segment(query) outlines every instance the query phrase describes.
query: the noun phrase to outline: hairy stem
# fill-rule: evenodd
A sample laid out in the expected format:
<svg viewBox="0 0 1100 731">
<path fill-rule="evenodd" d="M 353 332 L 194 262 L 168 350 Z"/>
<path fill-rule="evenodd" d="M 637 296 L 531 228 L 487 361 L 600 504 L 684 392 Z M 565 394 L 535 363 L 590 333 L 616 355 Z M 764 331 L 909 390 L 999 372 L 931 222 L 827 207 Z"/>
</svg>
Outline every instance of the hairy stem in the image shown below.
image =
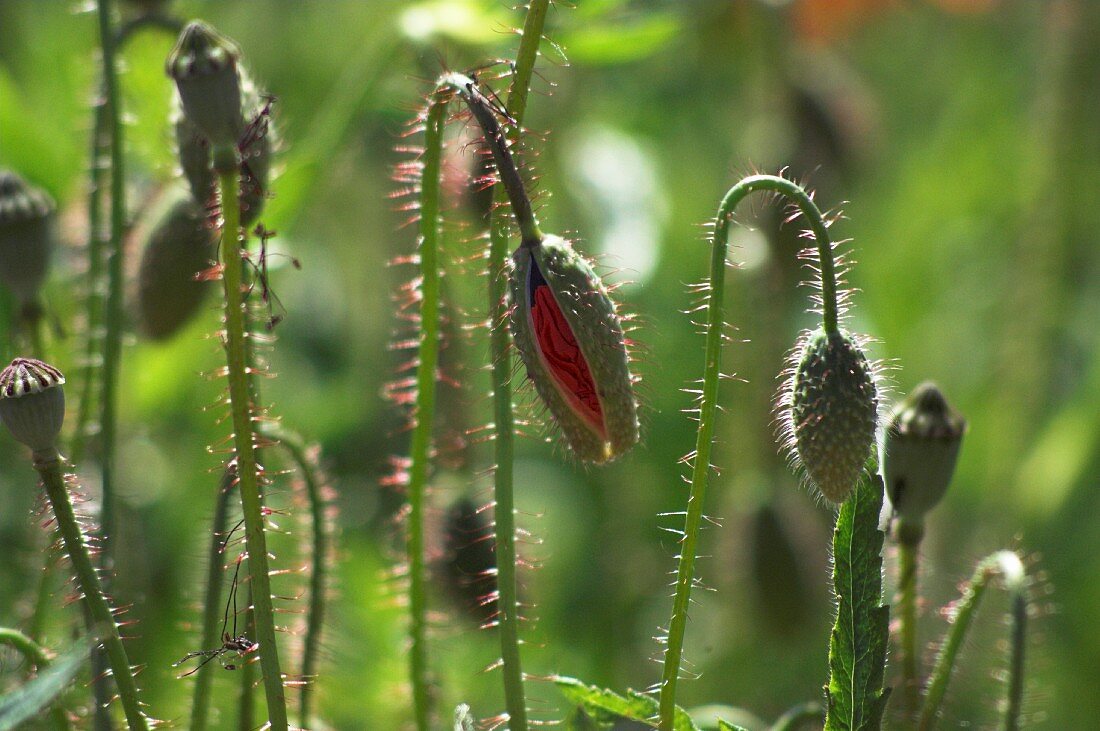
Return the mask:
<svg viewBox="0 0 1100 731">
<path fill-rule="evenodd" d="M 514 484 L 513 479 L 514 420 L 511 388 L 512 362 L 507 329 L 507 293 L 508 221 L 499 204 L 491 214 L 488 271 L 488 302 L 491 328 L 491 380 L 493 400 L 495 467 L 494 477 L 495 533 L 498 596 L 497 603 L 505 702 L 511 731 L 528 731 L 524 678 L 521 666 L 516 570 Z M 530 0 L 505 111 L 516 125 L 508 131 L 512 140 L 516 138 L 526 110 L 529 88 L 550 0 Z M 507 193 L 499 186 L 494 195 L 498 204 L 507 201 Z"/>
<path fill-rule="evenodd" d="M 310 579 L 304 647 L 301 670 L 303 682 L 300 695 L 299 722 L 302 728 L 309 728 L 312 713 L 311 704 L 314 684 L 321 647 L 321 634 L 323 629 L 326 604 L 327 562 L 331 533 L 324 477 L 316 460 L 300 436 L 283 428 L 277 428 L 265 433 L 287 452 L 297 468 L 305 485 L 310 506 L 312 526 L 312 543 L 309 572 Z"/>
<path fill-rule="evenodd" d="M 419 259 L 420 267 L 420 293 L 418 362 L 416 376 L 416 400 L 413 413 L 414 425 L 411 441 L 408 492 L 409 509 L 406 546 L 409 576 L 410 648 L 409 660 L 416 727 L 419 731 L 428 731 L 431 724 L 432 706 L 426 633 L 427 598 L 425 584 L 424 527 L 424 495 L 429 472 L 436 391 L 436 377 L 439 349 L 439 265 L 438 261 L 440 184 L 443 135 L 446 118 L 446 95 L 434 94 L 430 102 L 426 117 L 420 203 Z"/>
<path fill-rule="evenodd" d="M 778 193 L 792 200 L 807 218 L 815 234 L 821 263 L 824 326 L 837 329 L 836 287 L 831 245 L 825 221 L 817 207 L 803 189 L 793 182 L 777 176 L 755 175 L 744 178 L 729 190 L 718 208 L 712 237 L 703 383 L 696 443 L 683 537 L 681 541 L 674 602 L 669 625 L 660 689 L 659 722 L 661 731 L 672 731 L 676 705 L 676 696 L 692 587 L 694 582 L 694 567 L 708 481 L 719 392 L 721 352 L 723 338 L 725 274 L 729 232 L 734 211 L 742 200 L 753 192 L 766 191 Z"/>
<path fill-rule="evenodd" d="M 231 496 L 235 473 L 227 469 L 220 480 L 211 529 L 208 555 L 207 576 L 203 609 L 201 640 L 199 647 L 205 649 L 218 646 L 221 641 L 218 622 L 221 612 L 221 600 L 226 534 Z M 193 691 L 190 724 L 191 731 L 202 731 L 207 728 L 211 684 L 213 667 L 203 666 L 195 674 L 195 683 Z"/>
<path fill-rule="evenodd" d="M 992 577 L 1000 575 L 1006 590 L 1010 592 L 1013 601 L 1012 668 L 1004 729 L 1014 729 L 1017 725 L 1022 688 L 1022 669 L 1023 645 L 1023 622 L 1019 621 L 1018 608 L 1022 605 L 1026 616 L 1026 573 L 1022 562 L 1016 553 L 1009 551 L 998 551 L 980 562 L 955 607 L 954 620 L 941 645 L 927 687 L 918 725 L 919 731 L 928 731 L 936 727 L 942 702 L 956 663 L 958 655 L 977 609 Z"/>
<path fill-rule="evenodd" d="M 34 466 L 40 475 L 54 513 L 56 524 L 73 567 L 89 614 L 94 623 L 95 630 L 104 647 L 129 729 L 148 729 L 147 720 L 141 708 L 136 685 L 126 650 L 122 643 L 113 614 L 104 594 L 97 571 L 92 562 L 84 536 L 76 519 L 62 469 L 62 457 L 55 451 L 47 454 L 36 454 Z"/>
<path fill-rule="evenodd" d="M 1021 589 L 1013 591 L 1011 614 L 1011 631 L 1009 672 L 1005 705 L 1005 714 L 1002 727 L 1005 731 L 1015 731 L 1019 728 L 1024 686 L 1024 659 L 1026 640 L 1026 628 L 1028 609 L 1026 592 Z"/>
<path fill-rule="evenodd" d="M 245 311 L 242 294 L 242 247 L 238 201 L 239 169 L 235 150 L 215 150 L 215 165 L 218 172 L 223 220 L 223 234 L 220 248 L 225 302 L 225 345 L 230 405 L 233 425 L 239 490 L 244 521 L 256 631 L 270 724 L 275 731 L 285 731 L 288 727 L 285 697 L 276 641 L 265 533 L 265 521 L 260 490 L 249 382 L 249 348 L 246 342 Z"/>
</svg>

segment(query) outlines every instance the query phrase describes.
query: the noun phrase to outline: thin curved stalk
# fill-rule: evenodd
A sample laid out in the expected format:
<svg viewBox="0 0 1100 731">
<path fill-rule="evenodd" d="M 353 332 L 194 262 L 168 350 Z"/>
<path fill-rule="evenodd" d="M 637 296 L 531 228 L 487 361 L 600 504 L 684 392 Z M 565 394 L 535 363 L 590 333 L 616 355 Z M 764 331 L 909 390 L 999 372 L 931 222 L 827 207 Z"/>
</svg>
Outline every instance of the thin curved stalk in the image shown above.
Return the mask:
<svg viewBox="0 0 1100 731">
<path fill-rule="evenodd" d="M 218 623 L 221 601 L 225 542 L 234 475 L 232 471 L 225 470 L 220 482 L 211 529 L 201 637 L 199 648 L 215 648 L 220 642 Z M 193 731 L 203 731 L 207 726 L 211 686 L 213 678 L 213 666 L 203 666 L 196 671 L 189 728 Z"/>
<path fill-rule="evenodd" d="M 810 197 L 796 183 L 777 176 L 755 175 L 744 178 L 729 190 L 718 208 L 712 237 L 703 383 L 694 460 L 683 535 L 680 547 L 674 602 L 668 630 L 659 697 L 659 728 L 663 731 L 672 731 L 675 717 L 676 699 L 691 592 L 694 582 L 694 569 L 706 491 L 709 478 L 720 378 L 721 345 L 723 340 L 725 275 L 729 231 L 734 211 L 742 200 L 752 193 L 760 191 L 779 193 L 794 202 L 808 220 L 815 236 L 820 259 L 823 303 L 823 324 L 826 329 L 837 330 L 836 285 L 831 243 L 824 218 Z"/>
<path fill-rule="evenodd" d="M 956 606 L 953 622 L 941 645 L 927 687 L 918 725 L 919 731 L 928 731 L 936 727 L 942 702 L 956 663 L 958 655 L 977 609 L 992 577 L 1000 575 L 1006 589 L 1012 595 L 1013 605 L 1012 655 L 1010 666 L 1009 698 L 1006 706 L 1005 729 L 1016 729 L 1022 692 L 1023 635 L 1026 618 L 1026 573 L 1022 562 L 1017 554 L 1011 551 L 999 551 L 980 561 Z"/>
<path fill-rule="evenodd" d="M 55 451 L 51 454 L 36 454 L 34 465 L 40 476 L 54 513 L 56 523 L 80 586 L 84 602 L 105 651 L 129 728 L 143 731 L 148 728 L 147 719 L 142 710 L 131 666 L 111 609 L 105 597 L 97 571 L 93 564 L 82 532 L 75 516 L 62 468 L 62 457 Z"/>
<path fill-rule="evenodd" d="M 300 436 L 282 428 L 272 429 L 269 436 L 285 450 L 297 468 L 305 485 L 311 513 L 312 529 L 312 539 L 309 595 L 301 674 L 303 679 L 300 696 L 299 723 L 303 729 L 310 725 L 313 683 L 319 658 L 326 603 L 327 560 L 331 538 L 330 522 L 327 514 L 328 500 L 324 493 L 325 482 L 318 465 Z"/>
<path fill-rule="evenodd" d="M 239 490 L 245 527 L 252 599 L 259 652 L 268 710 L 268 719 L 274 731 L 285 731 L 288 726 L 285 696 L 276 640 L 267 556 L 265 526 L 259 481 L 249 377 L 249 348 L 246 342 L 245 309 L 242 294 L 242 251 L 243 245 L 239 208 L 235 205 L 222 205 L 223 233 L 220 247 L 225 304 L 225 345 L 229 397 L 234 434 Z M 221 201 L 238 201 L 239 173 L 235 150 L 215 150 L 214 160 L 218 172 Z"/>
<path fill-rule="evenodd" d="M 513 456 L 515 430 L 511 389 L 512 363 L 507 326 L 507 293 L 508 221 L 504 206 L 497 205 L 491 214 L 488 271 L 488 304 L 491 327 L 490 347 L 492 368 L 491 383 L 493 397 L 495 468 L 494 476 L 495 532 L 498 595 L 497 604 L 506 710 L 511 731 L 528 731 L 524 678 L 521 666 L 516 571 Z M 509 132 L 513 140 L 517 137 L 526 109 L 530 84 L 550 0 L 530 0 L 505 110 L 516 124 Z M 498 205 L 506 201 L 507 194 L 499 185 L 494 195 Z"/>
<path fill-rule="evenodd" d="M 29 664 L 33 664 L 39 672 L 49 666 L 49 660 L 44 649 L 30 637 L 15 629 L 0 627 L 0 644 L 6 644 L 12 647 L 21 654 Z M 60 702 L 55 702 L 50 709 L 49 713 L 52 724 L 57 731 L 67 731 L 72 728 L 69 720 Z"/>
<path fill-rule="evenodd" d="M 911 713 L 916 710 L 919 703 L 920 685 L 920 662 L 917 647 L 916 613 L 919 558 L 919 548 L 923 529 L 918 526 L 903 525 L 900 518 L 897 529 L 898 541 L 898 590 L 903 696 L 907 711 Z"/>
</svg>

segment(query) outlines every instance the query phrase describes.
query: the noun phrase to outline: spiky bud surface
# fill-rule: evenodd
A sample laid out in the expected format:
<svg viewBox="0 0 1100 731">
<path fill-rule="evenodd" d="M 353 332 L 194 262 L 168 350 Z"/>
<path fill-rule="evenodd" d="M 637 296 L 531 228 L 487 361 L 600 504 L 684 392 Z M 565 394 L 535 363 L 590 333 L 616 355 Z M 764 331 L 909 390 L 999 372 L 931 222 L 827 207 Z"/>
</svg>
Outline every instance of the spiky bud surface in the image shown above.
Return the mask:
<svg viewBox="0 0 1100 731">
<path fill-rule="evenodd" d="M 537 392 L 562 431 L 570 447 L 581 460 L 602 463 L 626 453 L 638 440 L 639 428 L 633 380 L 620 317 L 602 281 L 568 241 L 556 236 L 544 236 L 540 241 L 526 241 L 514 252 L 510 283 L 512 302 L 511 324 L 514 341 Z"/>
<path fill-rule="evenodd" d="M 212 266 L 216 251 L 216 232 L 208 225 L 204 209 L 183 193 L 163 207 L 149 231 L 139 270 L 138 293 L 139 327 L 143 334 L 155 340 L 162 340 L 172 337 L 199 311 L 212 282 L 197 278 L 199 274 Z"/>
<path fill-rule="evenodd" d="M 45 278 L 55 239 L 54 219 L 55 207 L 54 201 L 44 190 L 28 184 L 19 176 L 10 170 L 0 170 L 0 283 L 7 287 L 21 303 L 34 302 Z"/>
<path fill-rule="evenodd" d="M 235 43 L 202 21 L 192 21 L 182 31 L 166 62 L 166 73 L 175 80 L 184 113 L 201 131 L 214 147 L 235 145 L 245 127 L 240 113 L 241 103 L 241 82 L 238 70 L 239 48 Z"/>
<path fill-rule="evenodd" d="M 788 442 L 811 484 L 829 501 L 839 504 L 849 496 L 871 454 L 876 430 L 878 404 L 875 373 L 861 348 L 851 335 L 841 330 L 830 332 L 819 329 L 806 335 L 797 353 L 797 360 L 785 390 L 783 422 L 788 433 Z"/>
<path fill-rule="evenodd" d="M 966 426 L 966 420 L 951 407 L 937 386 L 929 381 L 921 384 L 893 409 L 884 435 L 882 461 L 887 493 L 894 508 L 900 518 L 916 523 L 923 521 L 924 515 L 942 500 L 952 479 Z"/>
<path fill-rule="evenodd" d="M 16 440 L 31 448 L 36 453 L 54 450 L 64 421 L 65 403 L 63 385 L 66 380 L 59 370 L 41 361 L 33 359 L 17 358 L 0 373 L 0 420 L 5 424 Z"/>
</svg>

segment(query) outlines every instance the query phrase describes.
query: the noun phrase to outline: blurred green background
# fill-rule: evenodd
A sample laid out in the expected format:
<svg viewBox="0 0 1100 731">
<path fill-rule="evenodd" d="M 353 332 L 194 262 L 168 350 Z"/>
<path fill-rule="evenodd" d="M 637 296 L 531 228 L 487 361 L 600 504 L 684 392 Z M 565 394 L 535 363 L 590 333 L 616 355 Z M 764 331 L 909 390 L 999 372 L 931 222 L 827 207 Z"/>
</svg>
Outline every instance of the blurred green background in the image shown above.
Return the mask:
<svg viewBox="0 0 1100 731">
<path fill-rule="evenodd" d="M 624 459 L 602 469 L 580 467 L 543 439 L 520 439 L 516 471 L 521 523 L 542 541 L 524 549 L 539 569 L 522 574 L 532 615 L 525 669 L 537 675 L 561 673 L 617 688 L 644 688 L 658 679 L 656 632 L 668 619 L 676 528 L 686 495 L 678 461 L 694 444 L 686 386 L 701 374 L 702 340 L 683 311 L 694 303 L 685 286 L 706 275 L 705 224 L 728 186 L 745 172 L 782 170 L 816 187 L 819 204 L 846 213 L 833 230 L 853 259 L 851 329 L 872 335 L 896 395 L 933 378 L 970 422 L 954 487 L 931 519 L 925 546 L 923 641 L 937 639 L 947 624 L 940 611 L 981 556 L 1005 545 L 1025 552 L 1035 579 L 1025 710 L 1033 724 L 1052 729 L 1094 729 L 1100 714 L 1100 408 L 1100 208 L 1095 205 L 1100 157 L 1100 6 L 1091 0 L 753 1 L 579 0 L 554 6 L 529 112 L 525 163 L 538 174 L 544 229 L 571 234 L 608 269 L 626 309 L 638 314 L 645 443 Z M 386 349 L 400 327 L 391 295 L 412 270 L 387 263 L 414 250 L 415 234 L 389 195 L 407 124 L 441 68 L 464 69 L 513 54 L 522 13 L 499 0 L 179 1 L 168 5 L 183 18 L 202 17 L 239 42 L 256 80 L 273 95 L 283 144 L 264 222 L 278 233 L 271 247 L 301 260 L 300 272 L 274 258 L 271 285 L 286 309 L 264 394 L 287 424 L 321 445 L 338 497 L 341 537 L 320 688 L 320 715 L 335 728 L 402 729 L 410 720 L 400 602 L 400 493 L 379 485 L 407 440 L 399 411 L 380 396 L 406 356 Z M 686 653 L 700 679 L 682 685 L 682 704 L 736 703 L 770 720 L 794 703 L 821 697 L 832 605 L 828 584 L 830 511 L 800 489 L 774 448 L 771 402 L 785 352 L 811 320 L 797 258 L 797 223 L 781 227 L 783 212 L 760 200 L 742 210 L 732 243 L 728 312 L 736 332 L 723 357 L 743 381 L 725 381 L 710 513 L 723 521 L 704 538 L 701 579 L 716 592 L 697 592 Z M 228 434 L 215 402 L 223 385 L 199 374 L 219 365 L 214 305 L 168 345 L 130 340 L 123 362 L 120 542 L 114 595 L 135 621 L 130 646 L 152 714 L 184 720 L 191 687 L 169 665 L 194 647 L 205 550 L 220 457 L 206 451 Z M 51 339 L 51 358 L 67 373 L 77 373 L 90 111 L 96 72 L 96 21 L 81 2 L 4 0 L 0 4 L 0 163 L 49 190 L 60 201 L 63 243 L 44 298 L 65 332 Z M 174 175 L 164 60 L 173 39 L 153 30 L 136 37 L 123 55 L 131 211 Z M 45 540 L 35 508 L 34 474 L 21 448 L 5 436 L 0 447 L 0 625 L 25 623 Z M 495 637 L 450 598 L 439 570 L 433 650 L 442 719 L 460 701 L 485 718 L 501 711 Z M 991 594 L 948 699 L 944 727 L 989 727 L 997 717 L 1005 603 Z M 457 305 L 450 360 L 464 389 L 451 393 L 453 426 L 467 429 L 488 421 L 486 346 L 480 330 L 462 338 L 458 324 L 484 318 L 476 260 L 451 269 L 447 281 Z M 434 485 L 433 551 L 444 556 L 442 516 L 459 496 L 487 501 L 489 448 L 471 439 L 464 468 L 441 470 Z M 476 253 L 475 230 L 456 199 L 447 249 L 455 260 Z M 296 538 L 308 534 L 301 514 L 282 518 L 281 568 L 303 565 Z M 217 671 L 219 728 L 232 724 L 235 674 Z M 553 687 L 533 684 L 535 717 L 562 716 Z M 461 191 L 473 152 L 455 140 L 451 191 Z M 73 607 L 56 610 L 48 643 L 65 646 Z M 300 513 L 285 477 L 273 490 L 275 505 Z M 1 651 L 4 686 L 23 677 L 18 659 Z M 295 597 L 303 579 L 292 571 L 274 591 Z M 95 464 L 79 465 L 95 509 Z M 301 602 L 288 601 L 284 625 L 300 623 Z M 2 323 L 2 356 L 14 356 L 8 324 Z M 73 593 L 58 587 L 57 608 Z"/>
</svg>

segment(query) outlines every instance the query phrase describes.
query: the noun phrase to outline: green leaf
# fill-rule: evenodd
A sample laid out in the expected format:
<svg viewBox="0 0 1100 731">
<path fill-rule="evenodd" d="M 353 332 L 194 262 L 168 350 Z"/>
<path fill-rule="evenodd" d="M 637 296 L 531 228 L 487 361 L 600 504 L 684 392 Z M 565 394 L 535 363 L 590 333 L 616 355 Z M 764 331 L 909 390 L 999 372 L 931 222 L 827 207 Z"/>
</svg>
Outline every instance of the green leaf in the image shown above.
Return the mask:
<svg viewBox="0 0 1100 731">
<path fill-rule="evenodd" d="M 718 727 L 719 731 L 747 731 L 744 727 L 731 724 L 723 720 L 719 719 L 718 723 Z"/>
<path fill-rule="evenodd" d="M 0 731 L 8 731 L 16 728 L 38 714 L 55 700 L 68 686 L 88 656 L 87 649 L 79 644 L 59 658 L 35 678 L 0 698 Z"/>
<path fill-rule="evenodd" d="M 560 45 L 566 50 L 571 60 L 589 64 L 612 64 L 636 61 L 656 53 L 681 36 L 683 25 L 680 15 L 669 13 L 654 13 L 645 17 L 616 24 L 599 24 L 587 23 L 559 34 Z"/>
<path fill-rule="evenodd" d="M 880 728 L 887 695 L 882 691 L 888 636 L 889 607 L 882 605 L 882 550 L 884 535 L 878 528 L 883 496 L 883 483 L 876 470 L 868 468 L 850 498 L 841 507 L 834 532 L 833 547 L 834 559 L 833 582 L 838 604 L 837 620 L 830 635 L 828 701 L 825 731 L 874 731 Z"/>
<path fill-rule="evenodd" d="M 598 724 L 606 724 L 625 718 L 653 726 L 653 720 L 658 716 L 659 704 L 654 698 L 629 689 L 624 696 L 609 690 L 587 685 L 576 679 L 558 676 L 553 680 L 568 700 L 581 707 Z M 687 712 L 677 707 L 674 719 L 674 731 L 700 731 Z"/>
</svg>

